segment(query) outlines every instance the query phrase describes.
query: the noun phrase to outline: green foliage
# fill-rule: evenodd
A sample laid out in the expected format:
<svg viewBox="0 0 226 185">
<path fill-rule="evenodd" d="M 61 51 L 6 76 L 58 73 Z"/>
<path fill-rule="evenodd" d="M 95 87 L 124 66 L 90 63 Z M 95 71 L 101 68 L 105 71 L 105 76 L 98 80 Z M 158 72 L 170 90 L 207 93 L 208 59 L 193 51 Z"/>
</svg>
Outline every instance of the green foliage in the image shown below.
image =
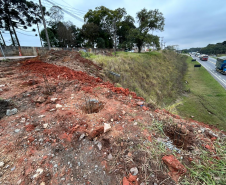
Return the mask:
<svg viewBox="0 0 226 185">
<path fill-rule="evenodd" d="M 159 37 L 149 34 L 149 31 L 154 30 L 158 30 L 163 31 L 164 29 L 164 19 L 163 14 L 157 10 L 158 9 L 146 11 L 148 10 L 144 8 L 139 12 L 137 14 L 137 18 L 139 25 L 137 28 L 131 29 L 128 37 L 130 38 L 131 42 L 136 43 L 139 52 L 141 52 L 141 48 L 145 42 L 150 44 L 154 43 L 159 49 Z"/>
<path fill-rule="evenodd" d="M 57 46 L 58 44 L 57 45 L 57 40 L 53 30 L 51 28 L 47 28 L 47 30 L 48 34 L 51 47 Z M 46 36 L 44 28 L 41 32 L 40 36 L 41 38 L 44 42 L 44 46 L 48 46 Z"/>
<path fill-rule="evenodd" d="M 91 53 L 82 51 L 79 51 L 79 52 L 83 58 L 89 58 L 93 55 Z"/>
<path fill-rule="evenodd" d="M 105 46 L 105 42 L 103 38 L 98 37 L 97 40 L 97 48 L 103 48 L 104 50 Z"/>
<path fill-rule="evenodd" d="M 78 28 L 70 22 L 50 22 L 49 26 L 47 29 L 51 46 L 58 47 L 68 47 L 66 46 L 73 47 L 81 47 L 84 41 L 82 34 L 81 29 Z M 47 41 L 45 33 L 45 32 L 44 28 L 41 32 L 40 36 L 46 47 L 47 45 Z"/>
<path fill-rule="evenodd" d="M 89 41 L 86 43 L 86 47 L 94 47 L 95 41 L 96 43 L 99 35 L 99 26 L 93 23 L 87 23 L 83 25 L 82 28 L 82 35 Z"/>
<path fill-rule="evenodd" d="M 226 41 L 225 41 L 221 43 L 212 44 L 208 44 L 206 47 L 200 48 L 191 48 L 187 51 L 190 52 L 197 52 L 205 54 L 216 54 L 214 55 L 221 54 L 226 54 Z"/>
</svg>

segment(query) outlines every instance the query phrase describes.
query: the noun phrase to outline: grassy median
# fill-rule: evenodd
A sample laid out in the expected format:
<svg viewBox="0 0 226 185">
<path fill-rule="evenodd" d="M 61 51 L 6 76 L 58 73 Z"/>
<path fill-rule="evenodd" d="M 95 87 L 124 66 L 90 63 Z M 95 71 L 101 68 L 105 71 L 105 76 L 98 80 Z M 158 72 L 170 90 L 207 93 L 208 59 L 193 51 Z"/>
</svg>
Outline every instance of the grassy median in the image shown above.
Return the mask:
<svg viewBox="0 0 226 185">
<path fill-rule="evenodd" d="M 186 85 L 186 89 L 187 91 L 182 98 L 182 103 L 177 106 L 176 108 L 179 114 L 180 115 L 188 118 L 192 117 L 192 119 L 206 123 L 210 125 L 214 125 L 221 129 L 226 130 L 226 90 L 208 73 L 204 67 L 198 68 L 194 68 L 194 64 L 200 64 L 197 62 L 192 62 L 190 56 L 187 60 L 188 67 L 188 71 L 185 77 Z"/>
</svg>

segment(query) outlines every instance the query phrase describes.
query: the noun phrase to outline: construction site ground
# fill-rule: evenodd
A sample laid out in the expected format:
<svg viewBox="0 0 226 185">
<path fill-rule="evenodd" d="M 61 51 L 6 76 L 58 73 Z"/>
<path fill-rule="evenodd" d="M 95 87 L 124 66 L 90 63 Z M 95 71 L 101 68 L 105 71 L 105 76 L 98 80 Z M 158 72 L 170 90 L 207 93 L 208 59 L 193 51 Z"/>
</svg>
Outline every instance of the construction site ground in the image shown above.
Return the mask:
<svg viewBox="0 0 226 185">
<path fill-rule="evenodd" d="M 216 142 L 225 140 L 225 133 L 193 120 L 185 120 L 164 110 L 154 110 L 146 105 L 145 100 L 127 89 L 116 87 L 111 83 L 106 81 L 101 68 L 91 61 L 81 57 L 79 53 L 74 51 L 50 51 L 45 56 L 24 60 L 0 62 L 0 184 L 13 185 L 26 185 L 30 184 L 47 185 L 51 184 L 70 185 L 121 185 L 144 184 L 165 185 L 180 183 L 184 178 L 191 179 L 188 168 L 192 166 L 194 161 L 198 163 L 200 151 L 206 151 L 210 156 L 218 160 L 223 156 L 218 156 Z"/>
</svg>

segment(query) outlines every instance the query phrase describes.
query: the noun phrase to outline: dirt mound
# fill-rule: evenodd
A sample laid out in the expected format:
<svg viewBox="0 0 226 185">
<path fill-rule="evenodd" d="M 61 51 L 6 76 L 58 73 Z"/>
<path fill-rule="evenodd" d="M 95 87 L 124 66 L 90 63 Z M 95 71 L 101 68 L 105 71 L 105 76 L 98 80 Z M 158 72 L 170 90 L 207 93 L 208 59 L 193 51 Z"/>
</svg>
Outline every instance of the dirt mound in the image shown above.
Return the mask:
<svg viewBox="0 0 226 185">
<path fill-rule="evenodd" d="M 103 69 L 97 65 L 90 60 L 87 59 L 82 57 L 80 53 L 76 51 L 54 50 L 52 50 L 43 55 L 44 56 L 40 56 L 40 60 L 41 60 L 48 63 L 55 64 L 59 66 L 65 66 L 78 71 L 82 71 L 85 72 L 90 75 L 98 77 L 101 77 L 100 73 L 98 72 Z"/>
<path fill-rule="evenodd" d="M 55 79 L 77 80 L 78 80 L 80 84 L 84 84 L 86 85 L 81 88 L 86 92 L 92 92 L 95 87 L 99 86 L 106 87 L 119 94 L 123 94 L 127 96 L 130 95 L 134 98 L 144 100 L 142 97 L 138 97 L 137 98 L 136 93 L 132 92 L 129 91 L 129 89 L 125 89 L 121 87 L 114 87 L 114 85 L 108 82 L 103 82 L 102 79 L 90 76 L 84 72 L 80 71 L 76 71 L 64 66 L 59 66 L 43 62 L 37 59 L 31 59 L 33 60 L 28 60 L 22 63 L 21 70 L 26 71 L 28 71 L 37 75 L 40 77 L 43 77 L 43 75 L 47 77 L 51 77 Z"/>
</svg>

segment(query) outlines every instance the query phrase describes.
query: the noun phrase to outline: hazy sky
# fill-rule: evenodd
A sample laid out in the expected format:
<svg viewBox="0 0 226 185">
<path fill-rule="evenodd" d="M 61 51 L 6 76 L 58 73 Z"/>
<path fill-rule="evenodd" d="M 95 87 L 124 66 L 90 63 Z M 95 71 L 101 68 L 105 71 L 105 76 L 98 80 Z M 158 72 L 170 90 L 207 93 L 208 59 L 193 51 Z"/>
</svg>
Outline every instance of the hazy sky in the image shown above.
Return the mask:
<svg viewBox="0 0 226 185">
<path fill-rule="evenodd" d="M 165 18 L 165 26 L 163 32 L 158 31 L 153 33 L 154 34 L 163 37 L 163 42 L 166 42 L 166 45 L 178 45 L 179 49 L 183 49 L 193 47 L 204 47 L 210 43 L 213 44 L 225 41 L 226 39 L 226 0 L 111 0 L 113 1 L 107 0 L 50 0 L 51 2 L 62 5 L 62 8 L 67 10 L 83 18 L 84 14 L 90 9 L 94 10 L 97 6 L 104 6 L 110 9 L 125 8 L 128 14 L 136 18 L 136 13 L 142 9 L 145 8 L 149 10 L 159 9 Z M 22 46 L 40 46 L 39 37 L 35 37 L 35 32 L 24 32 L 18 29 L 18 36 Z M 80 28 L 84 23 L 66 14 L 64 14 L 64 21 L 70 21 Z M 48 10 L 52 5 L 45 0 L 41 0 L 43 4 Z M 10 38 L 7 32 L 3 34 L 5 40 L 9 42 Z M 37 4 L 39 0 L 34 0 Z"/>
</svg>

